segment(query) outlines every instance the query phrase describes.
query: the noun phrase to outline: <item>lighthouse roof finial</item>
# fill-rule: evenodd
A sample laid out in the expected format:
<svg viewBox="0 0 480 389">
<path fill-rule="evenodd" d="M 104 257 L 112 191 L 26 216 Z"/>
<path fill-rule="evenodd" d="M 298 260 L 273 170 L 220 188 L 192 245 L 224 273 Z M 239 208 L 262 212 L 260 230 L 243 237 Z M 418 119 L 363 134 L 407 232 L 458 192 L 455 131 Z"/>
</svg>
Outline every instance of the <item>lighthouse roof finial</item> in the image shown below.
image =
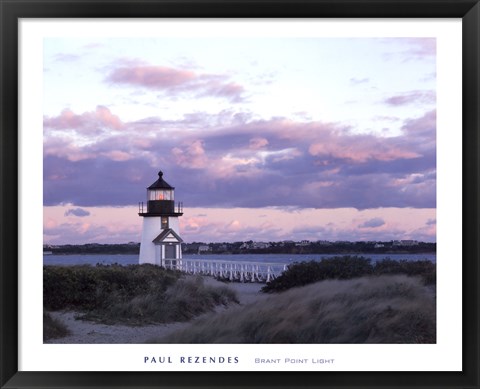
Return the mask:
<svg viewBox="0 0 480 389">
<path fill-rule="evenodd" d="M 158 173 L 158 180 L 148 187 L 147 189 L 174 189 L 174 187 L 170 186 L 163 178 L 163 172 L 160 170 Z"/>
</svg>

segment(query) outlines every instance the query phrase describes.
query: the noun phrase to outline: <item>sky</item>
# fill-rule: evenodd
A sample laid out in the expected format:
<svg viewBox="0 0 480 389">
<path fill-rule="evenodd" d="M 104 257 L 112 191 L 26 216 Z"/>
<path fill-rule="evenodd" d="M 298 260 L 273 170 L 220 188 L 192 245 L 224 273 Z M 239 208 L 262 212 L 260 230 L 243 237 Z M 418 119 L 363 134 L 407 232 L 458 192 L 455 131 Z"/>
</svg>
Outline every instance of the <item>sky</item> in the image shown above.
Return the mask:
<svg viewBox="0 0 480 389">
<path fill-rule="evenodd" d="M 48 38 L 44 40 L 43 118 L 44 136 L 44 244 L 124 243 L 140 241 L 142 218 L 138 216 L 138 203 L 146 200 L 146 188 L 156 180 L 159 169 L 164 172 L 164 179 L 175 188 L 175 199 L 184 203 L 184 214 L 180 219 L 180 234 L 186 242 L 278 241 L 283 240 L 366 240 L 381 241 L 408 239 L 436 242 L 436 40 L 432 38 L 161 38 Z"/>
</svg>

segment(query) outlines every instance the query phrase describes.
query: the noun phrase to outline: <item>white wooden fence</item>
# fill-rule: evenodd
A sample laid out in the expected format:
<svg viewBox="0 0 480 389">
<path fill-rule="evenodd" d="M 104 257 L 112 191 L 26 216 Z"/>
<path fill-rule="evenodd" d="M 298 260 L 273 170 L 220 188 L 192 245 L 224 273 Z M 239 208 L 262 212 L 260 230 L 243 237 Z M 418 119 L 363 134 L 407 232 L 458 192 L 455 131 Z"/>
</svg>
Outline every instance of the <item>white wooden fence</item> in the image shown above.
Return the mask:
<svg viewBox="0 0 480 389">
<path fill-rule="evenodd" d="M 165 268 L 178 270 L 188 274 L 195 274 L 208 275 L 221 278 L 229 279 L 230 281 L 251 282 L 268 282 L 276 278 L 287 268 L 287 264 L 274 263 L 252 262 L 242 261 L 244 262 L 233 261 L 197 259 L 199 260 L 186 259 L 165 261 Z"/>
</svg>

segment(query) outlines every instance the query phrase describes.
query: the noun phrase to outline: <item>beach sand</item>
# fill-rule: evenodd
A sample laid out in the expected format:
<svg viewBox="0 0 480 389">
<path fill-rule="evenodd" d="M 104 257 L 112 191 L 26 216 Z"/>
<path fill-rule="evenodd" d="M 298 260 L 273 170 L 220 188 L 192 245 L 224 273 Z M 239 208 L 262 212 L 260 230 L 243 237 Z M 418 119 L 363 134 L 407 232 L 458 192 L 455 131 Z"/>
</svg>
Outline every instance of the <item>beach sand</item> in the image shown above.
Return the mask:
<svg viewBox="0 0 480 389">
<path fill-rule="evenodd" d="M 50 313 L 52 317 L 59 320 L 66 325 L 71 334 L 65 337 L 57 339 L 51 339 L 45 342 L 55 344 L 142 344 L 153 338 L 157 338 L 165 336 L 175 331 L 189 326 L 192 322 L 181 322 L 140 326 L 112 325 L 100 324 L 90 321 L 75 319 L 81 314 L 70 311 L 57 311 Z M 236 291 L 240 305 L 246 305 L 268 296 L 260 292 L 263 284 L 247 282 L 245 283 L 226 283 L 218 281 L 211 277 L 203 277 L 205 284 L 215 286 L 226 286 Z M 224 311 L 238 304 L 233 304 L 228 307 L 219 307 L 217 311 Z"/>
</svg>

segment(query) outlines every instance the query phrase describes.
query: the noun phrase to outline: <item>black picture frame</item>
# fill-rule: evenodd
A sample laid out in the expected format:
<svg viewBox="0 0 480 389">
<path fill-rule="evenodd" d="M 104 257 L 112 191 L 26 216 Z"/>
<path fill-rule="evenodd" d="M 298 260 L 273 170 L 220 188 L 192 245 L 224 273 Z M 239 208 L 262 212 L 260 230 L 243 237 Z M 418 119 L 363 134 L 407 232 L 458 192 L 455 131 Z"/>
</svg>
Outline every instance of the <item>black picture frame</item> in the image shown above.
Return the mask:
<svg viewBox="0 0 480 389">
<path fill-rule="evenodd" d="M 0 244 L 0 294 L 0 388 L 103 388 L 112 387 L 137 388 L 185 388 L 189 387 L 242 388 L 289 387 L 330 388 L 479 388 L 479 278 L 479 233 L 478 202 L 480 87 L 480 6 L 477 0 L 271 0 L 196 0 L 127 0 L 99 1 L 79 0 L 73 1 L 51 0 L 0 0 L 1 52 L 0 143 L 1 147 Z M 192 372 L 50 372 L 18 371 L 18 238 L 18 115 L 18 23 L 21 18 L 129 18 L 133 17 L 242 18 L 248 17 L 293 18 L 317 17 L 334 18 L 462 18 L 463 117 L 462 144 L 463 258 L 463 370 L 459 372 Z"/>
</svg>

